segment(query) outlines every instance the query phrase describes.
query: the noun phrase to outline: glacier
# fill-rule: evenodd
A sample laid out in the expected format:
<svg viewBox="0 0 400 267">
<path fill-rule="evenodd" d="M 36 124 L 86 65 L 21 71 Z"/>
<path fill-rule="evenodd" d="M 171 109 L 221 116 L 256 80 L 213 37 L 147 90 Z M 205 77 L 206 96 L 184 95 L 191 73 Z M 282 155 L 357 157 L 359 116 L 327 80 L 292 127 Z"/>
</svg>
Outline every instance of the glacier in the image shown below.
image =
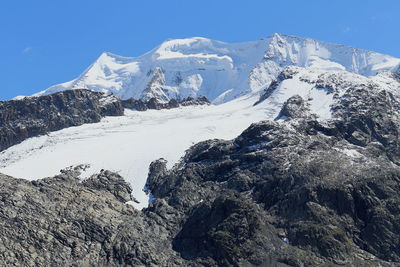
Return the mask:
<svg viewBox="0 0 400 267">
<path fill-rule="evenodd" d="M 21 143 L 0 152 L 0 172 L 9 175 L 30 180 L 34 180 L 59 174 L 62 169 L 83 164 L 90 166 L 81 177 L 85 178 L 104 169 L 116 171 L 133 186 L 133 196 L 141 203 L 133 203 L 138 209 L 147 206 L 148 197 L 143 190 L 147 177 L 149 164 L 154 160 L 160 158 L 167 159 L 171 168 L 184 154 L 185 150 L 195 143 L 213 138 L 226 139 L 231 139 L 235 137 L 248 127 L 253 122 L 262 120 L 267 116 L 265 107 L 261 105 L 253 106 L 258 97 L 253 95 L 238 98 L 225 104 L 206 106 L 190 106 L 167 110 L 148 110 L 144 112 L 125 109 L 125 116 L 115 117 L 105 117 L 101 122 L 68 128 L 41 136 L 30 138 Z"/>
</svg>

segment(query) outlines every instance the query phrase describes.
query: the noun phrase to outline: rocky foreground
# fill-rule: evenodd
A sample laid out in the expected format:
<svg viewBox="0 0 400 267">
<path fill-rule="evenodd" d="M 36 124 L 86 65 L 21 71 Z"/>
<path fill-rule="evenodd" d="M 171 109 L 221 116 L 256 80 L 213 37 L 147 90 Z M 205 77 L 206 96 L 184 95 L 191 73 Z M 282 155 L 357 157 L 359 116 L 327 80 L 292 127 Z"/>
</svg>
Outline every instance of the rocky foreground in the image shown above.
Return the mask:
<svg viewBox="0 0 400 267">
<path fill-rule="evenodd" d="M 318 121 L 300 96 L 294 96 L 286 102 L 276 120 L 255 123 L 232 141 L 210 140 L 192 146 L 178 165 L 168 171 L 165 160 L 160 159 L 151 164 L 146 188 L 151 192 L 153 201 L 142 211 L 135 210 L 128 202 L 132 199 L 130 186 L 117 174 L 105 170 L 83 181 L 79 179 L 79 168 L 67 170 L 55 177 L 30 182 L 2 175 L 0 179 L 0 264 L 6 266 L 297 266 L 400 266 L 400 178 L 399 101 L 392 93 L 374 88 L 348 88 L 335 109 L 334 118 L 325 122 Z"/>
</svg>

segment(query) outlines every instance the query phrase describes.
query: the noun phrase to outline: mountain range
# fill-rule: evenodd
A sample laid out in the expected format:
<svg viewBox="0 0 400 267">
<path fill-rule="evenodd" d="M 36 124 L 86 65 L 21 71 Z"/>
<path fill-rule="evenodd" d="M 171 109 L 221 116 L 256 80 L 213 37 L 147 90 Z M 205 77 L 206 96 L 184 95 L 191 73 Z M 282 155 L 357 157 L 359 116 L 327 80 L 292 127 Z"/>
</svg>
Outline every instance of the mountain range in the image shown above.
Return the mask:
<svg viewBox="0 0 400 267">
<path fill-rule="evenodd" d="M 214 103 L 223 103 L 248 93 L 257 92 L 265 90 L 286 66 L 308 67 L 323 70 L 343 70 L 366 76 L 372 76 L 383 70 L 395 70 L 400 63 L 400 59 L 370 51 L 308 39 L 279 34 L 274 34 L 257 41 L 231 44 L 199 37 L 184 39 L 175 39 L 166 41 L 146 54 L 135 58 L 118 56 L 111 53 L 105 52 L 77 78 L 72 81 L 53 86 L 37 94 L 39 96 L 69 89 L 88 89 L 96 91 L 111 93 L 123 99 L 133 98 L 147 100 L 154 97 L 161 101 L 166 102 L 173 99 L 204 96 Z"/>
<path fill-rule="evenodd" d="M 252 42 L 230 44 L 199 37 L 169 40 L 142 56 L 131 58 L 105 53 L 75 80 L 53 86 L 30 97 L 20 97 L 0 104 L 0 263 L 5 266 L 261 266 L 281 267 L 328 266 L 400 266 L 400 59 L 379 53 L 310 39 L 278 34 Z"/>
</svg>

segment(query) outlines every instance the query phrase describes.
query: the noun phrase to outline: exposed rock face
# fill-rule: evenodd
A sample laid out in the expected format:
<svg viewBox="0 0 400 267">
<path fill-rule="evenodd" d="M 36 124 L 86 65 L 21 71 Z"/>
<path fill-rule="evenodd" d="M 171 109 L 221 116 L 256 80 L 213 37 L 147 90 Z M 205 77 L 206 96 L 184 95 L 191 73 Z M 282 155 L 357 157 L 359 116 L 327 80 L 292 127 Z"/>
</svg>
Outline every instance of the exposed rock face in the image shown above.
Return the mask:
<svg viewBox="0 0 400 267">
<path fill-rule="evenodd" d="M 101 93 L 82 89 L 83 90 L 70 90 L 40 97 L 31 97 L 20 100 L 0 101 L 0 150 L 3 150 L 28 138 L 69 127 L 81 125 L 87 123 L 99 122 L 102 117 L 107 116 L 119 116 L 123 115 L 123 108 L 118 98 Z"/>
<path fill-rule="evenodd" d="M 265 266 L 333 266 L 337 265 L 354 266 L 398 266 L 400 262 L 399 238 L 400 234 L 400 198 L 397 192 L 400 188 L 399 147 L 399 103 L 393 93 L 368 87 L 368 93 L 363 89 L 349 87 L 340 102 L 335 106 L 335 118 L 325 123 L 317 121 L 304 106 L 302 99 L 297 96 L 290 98 L 280 112 L 291 119 L 281 123 L 267 121 L 254 124 L 233 141 L 223 141 L 213 140 L 200 143 L 189 150 L 180 165 L 169 171 L 162 166 L 162 162 L 155 163 L 149 177 L 148 186 L 156 199 L 151 205 L 157 205 L 157 201 L 166 201 L 187 216 L 182 223 L 182 227 L 174 239 L 174 248 L 186 259 L 201 265 L 238 266 L 258 265 Z"/>
<path fill-rule="evenodd" d="M 205 97 L 194 98 L 190 97 L 182 99 L 178 101 L 174 99 L 169 100 L 166 104 L 159 101 L 153 97 L 147 101 L 141 100 L 137 100 L 132 98 L 125 100 L 120 100 L 124 108 L 134 109 L 140 111 L 145 111 L 149 109 L 156 109 L 156 110 L 176 108 L 180 106 L 201 105 L 208 105 L 210 104 L 209 100 Z"/>
<path fill-rule="evenodd" d="M 396 124 L 399 120 L 398 113 L 386 100 L 391 99 L 384 91 L 377 95 L 364 95 L 359 99 L 368 107 L 366 115 L 343 104 L 341 111 L 343 119 L 324 125 L 312 119 L 293 119 L 286 123 L 264 122 L 253 125 L 234 141 L 209 141 L 198 144 L 188 151 L 181 165 L 154 180 L 150 174 L 148 185 L 156 199 L 153 204 L 164 200 L 188 216 L 174 242 L 174 247 L 186 259 L 207 265 L 257 265 L 272 266 L 279 263 L 294 266 L 344 265 L 351 266 L 398 266 L 400 259 L 399 243 L 400 229 L 400 214 L 397 208 L 400 204 L 400 196 L 396 193 L 400 188 L 400 172 L 397 147 L 399 143 Z M 353 136 L 363 136 L 362 143 L 353 140 Z"/>
<path fill-rule="evenodd" d="M 188 97 L 183 99 L 179 101 L 179 104 L 182 106 L 199 105 L 206 105 L 210 104 L 210 101 L 204 96 L 195 98 L 192 97 Z"/>
<path fill-rule="evenodd" d="M 143 261 L 152 262 L 146 252 L 145 236 L 135 240 L 136 247 L 141 247 L 139 254 L 134 252 L 131 247 L 124 247 L 124 240 L 133 234 L 125 232 L 131 227 L 143 227 L 142 216 L 131 206 L 124 203 L 130 199 L 131 188 L 119 175 L 105 171 L 97 176 L 82 182 L 71 174 L 67 174 L 32 182 L 1 176 L 0 181 L 1 187 L 0 198 L 2 202 L 0 217 L 1 230 L 0 243 L 0 262 L 2 266 L 103 266 L 118 265 L 124 262 L 123 257 L 131 258 L 130 264 L 135 265 L 143 256 Z M 127 251 L 133 252 L 132 256 L 126 255 Z M 151 227 L 143 229 L 145 232 L 150 231 Z"/>
<path fill-rule="evenodd" d="M 295 95 L 287 100 L 284 104 L 279 114 L 276 119 L 295 118 L 299 118 L 304 117 L 308 115 L 310 111 L 307 107 L 302 97 L 298 95 Z"/>
</svg>

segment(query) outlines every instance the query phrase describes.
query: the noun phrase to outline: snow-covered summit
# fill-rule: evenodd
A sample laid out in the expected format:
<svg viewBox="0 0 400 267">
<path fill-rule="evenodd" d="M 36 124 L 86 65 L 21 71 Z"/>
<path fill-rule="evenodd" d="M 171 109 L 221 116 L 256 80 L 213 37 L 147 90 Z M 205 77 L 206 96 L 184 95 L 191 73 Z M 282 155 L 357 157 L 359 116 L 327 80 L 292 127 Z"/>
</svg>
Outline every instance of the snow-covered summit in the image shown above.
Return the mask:
<svg viewBox="0 0 400 267">
<path fill-rule="evenodd" d="M 177 98 L 205 96 L 215 103 L 222 103 L 251 92 L 257 92 L 267 88 L 270 84 L 286 66 L 294 66 L 316 68 L 326 70 L 344 70 L 366 76 L 374 75 L 378 72 L 384 70 L 394 71 L 400 63 L 400 59 L 374 52 L 310 39 L 278 34 L 275 34 L 257 41 L 240 43 L 226 43 L 199 37 L 168 40 L 149 52 L 139 57 L 124 57 L 105 52 L 86 70 L 75 80 L 54 86 L 35 95 L 43 95 L 69 89 L 85 88 L 93 90 L 112 93 L 123 99 L 132 97 L 146 99 L 155 97 L 161 101 L 167 101 L 172 98 Z"/>
</svg>

